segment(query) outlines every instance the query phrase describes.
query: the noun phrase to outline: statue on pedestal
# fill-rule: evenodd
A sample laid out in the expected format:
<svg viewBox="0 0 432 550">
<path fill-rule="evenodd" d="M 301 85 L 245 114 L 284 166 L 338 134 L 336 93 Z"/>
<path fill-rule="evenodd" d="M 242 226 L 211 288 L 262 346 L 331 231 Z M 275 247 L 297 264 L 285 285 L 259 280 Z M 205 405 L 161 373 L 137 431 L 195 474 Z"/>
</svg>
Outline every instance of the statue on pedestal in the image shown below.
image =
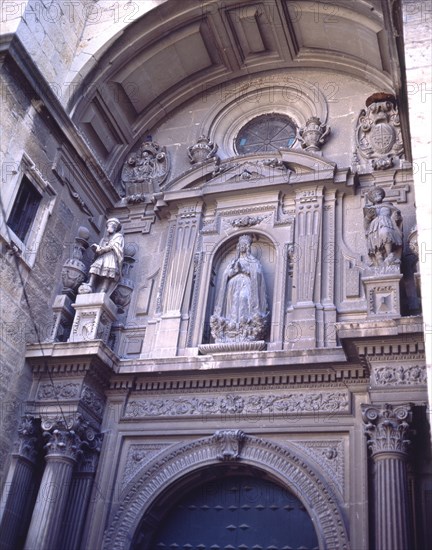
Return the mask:
<svg viewBox="0 0 432 550">
<path fill-rule="evenodd" d="M 83 294 L 97 292 L 101 292 L 109 294 L 114 290 L 121 276 L 124 253 L 124 238 L 121 232 L 121 226 L 120 221 L 116 218 L 109 218 L 106 223 L 106 234 L 99 244 L 94 243 L 90 246 L 95 253 L 96 259 L 89 268 L 90 277 L 88 282 L 81 285 L 78 290 L 79 294 Z"/>
<path fill-rule="evenodd" d="M 377 186 L 367 194 L 367 202 L 364 208 L 364 220 L 368 250 L 368 254 L 372 262 L 371 266 L 378 267 L 391 265 L 396 266 L 400 265 L 402 250 L 402 217 L 399 209 L 394 206 L 391 202 L 383 202 L 385 195 L 385 190 Z"/>
<path fill-rule="evenodd" d="M 261 263 L 251 252 L 252 236 L 243 234 L 239 239 L 236 256 L 228 265 L 223 274 L 214 312 L 210 320 L 211 330 L 212 335 L 217 343 L 226 342 L 251 342 L 263 340 L 268 327 L 269 315 L 264 278 Z"/>
</svg>

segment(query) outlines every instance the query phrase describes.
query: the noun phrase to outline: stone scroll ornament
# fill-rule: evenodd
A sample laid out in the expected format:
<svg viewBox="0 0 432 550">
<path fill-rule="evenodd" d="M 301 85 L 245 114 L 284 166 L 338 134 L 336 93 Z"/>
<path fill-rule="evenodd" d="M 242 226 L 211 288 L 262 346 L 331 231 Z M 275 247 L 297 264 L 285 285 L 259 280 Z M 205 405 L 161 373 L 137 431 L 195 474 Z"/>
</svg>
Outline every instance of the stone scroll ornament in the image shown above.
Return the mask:
<svg viewBox="0 0 432 550">
<path fill-rule="evenodd" d="M 367 109 L 360 112 L 356 129 L 356 137 L 357 151 L 363 158 L 371 161 L 372 166 L 375 170 L 391 168 L 394 164 L 396 159 L 402 156 L 404 152 L 398 110 L 395 97 L 389 93 L 380 92 L 372 95 L 366 100 L 366 105 Z"/>
<path fill-rule="evenodd" d="M 216 343 L 247 342 L 256 342 L 264 339 L 268 328 L 270 315 L 268 307 L 265 284 L 261 263 L 251 252 L 252 236 L 243 234 L 239 239 L 235 258 L 229 263 L 222 276 L 220 288 L 216 301 L 214 312 L 210 319 L 211 333 Z"/>
<path fill-rule="evenodd" d="M 78 294 L 86 294 L 96 292 L 101 292 L 109 294 L 113 292 L 121 276 L 124 253 L 124 238 L 121 232 L 121 226 L 120 221 L 116 218 L 109 218 L 106 223 L 106 234 L 98 245 L 95 243 L 90 246 L 94 252 L 96 257 L 89 270 L 90 276 L 89 281 L 81 285 L 78 290 Z"/>
<path fill-rule="evenodd" d="M 375 267 L 396 266 L 400 265 L 402 252 L 402 217 L 399 209 L 394 206 L 391 202 L 383 202 L 385 195 L 384 189 L 377 187 L 367 193 L 366 198 L 366 203 L 364 209 L 364 219 L 365 233 L 367 241 L 368 254 L 371 261 L 371 266 Z"/>
<path fill-rule="evenodd" d="M 140 146 L 139 150 L 130 154 L 122 169 L 121 179 L 122 185 L 125 191 L 127 202 L 132 203 L 142 202 L 146 199 L 145 195 L 152 195 L 159 192 L 161 185 L 167 177 L 169 172 L 169 158 L 166 151 L 166 148 L 152 141 L 146 141 Z"/>
</svg>

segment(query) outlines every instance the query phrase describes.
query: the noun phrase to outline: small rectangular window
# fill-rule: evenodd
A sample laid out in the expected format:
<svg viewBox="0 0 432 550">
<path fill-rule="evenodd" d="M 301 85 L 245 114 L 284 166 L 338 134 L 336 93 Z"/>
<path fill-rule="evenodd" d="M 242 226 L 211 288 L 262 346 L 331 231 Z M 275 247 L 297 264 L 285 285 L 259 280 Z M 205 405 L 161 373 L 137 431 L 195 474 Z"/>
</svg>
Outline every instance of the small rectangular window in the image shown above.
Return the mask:
<svg viewBox="0 0 432 550">
<path fill-rule="evenodd" d="M 23 176 L 21 183 L 10 214 L 8 219 L 7 224 L 21 241 L 25 242 L 30 230 L 32 223 L 35 218 L 42 199 L 41 195 L 26 176 Z"/>
</svg>

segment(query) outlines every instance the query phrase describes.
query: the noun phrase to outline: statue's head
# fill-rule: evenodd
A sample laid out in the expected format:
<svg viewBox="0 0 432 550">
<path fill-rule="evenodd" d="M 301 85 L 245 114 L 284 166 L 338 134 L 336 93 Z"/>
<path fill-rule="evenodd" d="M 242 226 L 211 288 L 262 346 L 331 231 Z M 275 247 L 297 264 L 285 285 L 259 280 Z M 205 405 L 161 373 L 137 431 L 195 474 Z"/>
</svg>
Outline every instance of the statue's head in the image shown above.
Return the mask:
<svg viewBox="0 0 432 550">
<path fill-rule="evenodd" d="M 384 189 L 380 187 L 376 187 L 369 191 L 367 194 L 368 199 L 374 204 L 381 202 L 384 198 L 385 197 L 385 193 Z"/>
<path fill-rule="evenodd" d="M 111 218 L 107 220 L 106 224 L 106 228 L 108 233 L 113 233 L 118 231 L 121 229 L 121 225 L 120 221 L 116 218 Z"/>
<path fill-rule="evenodd" d="M 253 240 L 251 235 L 245 234 L 247 235 L 244 235 L 240 236 L 237 247 L 240 253 L 241 252 L 245 252 L 250 249 Z"/>
</svg>

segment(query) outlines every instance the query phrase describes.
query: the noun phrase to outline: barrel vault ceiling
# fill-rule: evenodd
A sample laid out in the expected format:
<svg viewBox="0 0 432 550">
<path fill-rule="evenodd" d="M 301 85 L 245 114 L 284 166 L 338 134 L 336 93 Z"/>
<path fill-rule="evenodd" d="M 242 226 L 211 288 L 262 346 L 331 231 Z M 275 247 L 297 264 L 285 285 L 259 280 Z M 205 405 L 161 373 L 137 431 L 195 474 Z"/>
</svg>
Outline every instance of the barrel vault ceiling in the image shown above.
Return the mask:
<svg viewBox="0 0 432 550">
<path fill-rule="evenodd" d="M 399 70 L 391 60 L 396 58 L 396 34 L 389 2 L 385 0 L 336 0 L 322 3 L 309 0 L 238 0 L 210 1 L 183 0 L 165 2 L 126 28 L 101 57 L 100 61 L 88 74 L 69 105 L 74 121 L 97 154 L 108 174 L 113 174 L 133 144 L 175 108 L 213 87 L 267 71 L 282 69 L 293 72 L 303 68 L 335 71 L 370 83 L 375 89 L 398 92 L 400 85 L 398 78 Z"/>
</svg>

